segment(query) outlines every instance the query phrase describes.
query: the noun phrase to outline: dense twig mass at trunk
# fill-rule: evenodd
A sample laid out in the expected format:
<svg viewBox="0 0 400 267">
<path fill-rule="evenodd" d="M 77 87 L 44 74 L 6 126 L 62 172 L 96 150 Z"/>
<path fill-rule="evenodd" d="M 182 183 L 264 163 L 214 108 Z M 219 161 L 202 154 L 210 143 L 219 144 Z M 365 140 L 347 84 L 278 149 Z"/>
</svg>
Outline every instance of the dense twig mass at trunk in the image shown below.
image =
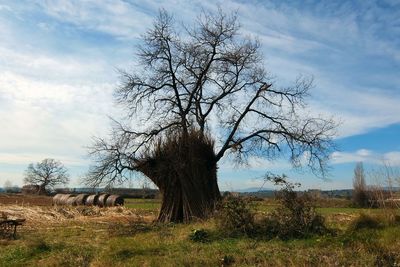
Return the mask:
<svg viewBox="0 0 400 267">
<path fill-rule="evenodd" d="M 162 205 L 158 220 L 164 222 L 174 221 L 175 222 L 187 222 L 194 218 L 203 218 L 212 212 L 216 204 L 220 197 L 220 194 L 217 183 L 217 170 L 213 142 L 200 132 L 190 132 L 187 136 L 177 135 L 171 135 L 164 140 L 159 140 L 152 153 L 148 157 L 138 160 L 137 165 L 138 170 L 150 178 L 158 187 L 162 194 Z"/>
</svg>

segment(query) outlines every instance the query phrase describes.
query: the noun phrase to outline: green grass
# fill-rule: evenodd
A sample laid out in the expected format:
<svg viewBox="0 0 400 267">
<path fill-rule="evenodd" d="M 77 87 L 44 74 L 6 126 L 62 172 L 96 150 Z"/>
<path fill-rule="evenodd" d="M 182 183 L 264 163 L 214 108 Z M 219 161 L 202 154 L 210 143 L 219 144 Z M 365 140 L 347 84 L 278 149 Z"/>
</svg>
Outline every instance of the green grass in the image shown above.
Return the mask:
<svg viewBox="0 0 400 267">
<path fill-rule="evenodd" d="M 130 208 L 139 210 L 152 211 L 158 211 L 160 207 L 161 203 L 161 200 L 157 199 L 141 199 L 127 198 L 126 200 L 125 198 L 125 202 L 124 206 Z"/>
<path fill-rule="evenodd" d="M 229 266 L 298 266 L 332 266 L 336 265 L 353 266 L 394 266 L 400 263 L 400 225 L 395 225 L 377 229 L 362 229 L 358 231 L 347 231 L 350 221 L 330 222 L 330 227 L 340 224 L 341 229 L 337 230 L 336 235 L 315 236 L 310 238 L 284 241 L 275 239 L 271 240 L 261 238 L 253 239 L 245 237 L 231 238 L 225 238 L 218 233 L 212 220 L 188 224 L 173 224 L 163 225 L 139 222 L 124 225 L 117 221 L 109 224 L 90 222 L 85 223 L 67 222 L 60 226 L 49 227 L 45 229 L 38 228 L 34 231 L 22 229 L 16 241 L 0 241 L 0 266 Z M 152 200 L 136 200 L 127 200 L 128 207 L 138 210 L 153 212 L 159 208 L 159 202 Z M 321 208 L 321 213 L 334 218 L 343 213 L 355 216 L 365 210 L 342 208 Z M 189 237 L 194 229 L 204 229 L 209 235 L 208 242 L 192 242 Z M 367 212 L 375 214 L 384 213 L 380 210 L 368 210 Z M 268 210 L 270 207 L 261 207 L 261 210 Z"/>
</svg>

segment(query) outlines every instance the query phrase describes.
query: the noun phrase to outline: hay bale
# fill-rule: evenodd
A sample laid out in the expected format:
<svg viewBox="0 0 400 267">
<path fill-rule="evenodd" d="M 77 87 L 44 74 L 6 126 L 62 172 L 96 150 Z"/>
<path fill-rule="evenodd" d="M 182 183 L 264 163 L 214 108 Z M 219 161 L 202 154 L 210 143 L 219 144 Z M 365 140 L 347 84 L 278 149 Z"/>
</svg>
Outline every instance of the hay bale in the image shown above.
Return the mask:
<svg viewBox="0 0 400 267">
<path fill-rule="evenodd" d="M 60 204 L 60 200 L 63 195 L 64 194 L 56 194 L 53 198 L 52 200 L 53 204 L 53 205 L 57 205 Z"/>
<path fill-rule="evenodd" d="M 85 205 L 85 203 L 87 199 L 89 196 L 89 194 L 78 194 L 75 198 L 75 204 L 78 205 Z"/>
<path fill-rule="evenodd" d="M 110 195 L 106 200 L 105 206 L 107 207 L 118 206 L 123 206 L 124 204 L 124 200 L 121 196 L 117 195 Z"/>
<path fill-rule="evenodd" d="M 98 206 L 101 207 L 105 207 L 107 198 L 111 195 L 109 194 L 101 194 L 98 199 Z"/>
<path fill-rule="evenodd" d="M 76 196 L 73 195 L 71 196 L 65 200 L 65 205 L 74 206 L 78 205 L 76 203 Z"/>
<path fill-rule="evenodd" d="M 53 203 L 57 205 L 67 205 L 67 200 L 71 197 L 75 195 L 69 194 L 58 194 L 54 197 L 53 198 Z"/>
<path fill-rule="evenodd" d="M 86 200 L 85 203 L 86 206 L 93 206 L 98 205 L 98 201 L 99 195 L 95 194 L 96 195 L 89 195 Z"/>
</svg>

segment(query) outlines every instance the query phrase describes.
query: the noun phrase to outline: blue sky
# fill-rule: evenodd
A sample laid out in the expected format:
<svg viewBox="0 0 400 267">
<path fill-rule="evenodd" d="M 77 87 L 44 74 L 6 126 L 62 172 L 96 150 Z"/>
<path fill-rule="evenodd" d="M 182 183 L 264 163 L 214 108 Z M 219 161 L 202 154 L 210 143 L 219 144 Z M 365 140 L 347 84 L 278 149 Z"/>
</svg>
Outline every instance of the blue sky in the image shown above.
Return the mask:
<svg viewBox="0 0 400 267">
<path fill-rule="evenodd" d="M 257 178 L 267 171 L 286 173 L 303 184 L 304 188 L 351 188 L 354 164 L 362 160 L 369 169 L 385 161 L 400 167 L 400 0 L 363 1 L 210 1 L 154 1 L 90 0 L 86 1 L 46 0 L 12 1 L 0 0 L 0 187 L 7 180 L 21 186 L 24 172 L 28 164 L 49 157 L 61 160 L 70 171 L 72 178 L 71 186 L 78 186 L 78 179 L 86 170 L 91 161 L 85 156 L 92 136 L 106 136 L 110 125 L 108 116 L 118 116 L 119 112 L 112 102 L 112 92 L 119 82 L 116 68 L 130 69 L 134 67 L 135 57 L 135 47 L 141 35 L 148 28 L 160 8 L 164 8 L 175 16 L 177 21 L 190 23 L 200 9 L 216 10 L 218 2 L 226 12 L 237 10 L 243 34 L 258 37 L 262 45 L 266 68 L 275 76 L 278 84 L 286 85 L 300 74 L 313 75 L 315 83 L 310 100 L 309 112 L 328 116 L 333 115 L 341 122 L 335 142 L 340 150 L 332 154 L 330 180 L 326 181 L 317 178 L 307 171 L 299 172 L 292 171 L 288 163 L 281 159 L 274 162 L 252 159 L 249 167 L 236 169 L 226 160 L 220 165 L 219 182 L 222 189 L 233 189 L 259 186 L 263 182 Z"/>
</svg>

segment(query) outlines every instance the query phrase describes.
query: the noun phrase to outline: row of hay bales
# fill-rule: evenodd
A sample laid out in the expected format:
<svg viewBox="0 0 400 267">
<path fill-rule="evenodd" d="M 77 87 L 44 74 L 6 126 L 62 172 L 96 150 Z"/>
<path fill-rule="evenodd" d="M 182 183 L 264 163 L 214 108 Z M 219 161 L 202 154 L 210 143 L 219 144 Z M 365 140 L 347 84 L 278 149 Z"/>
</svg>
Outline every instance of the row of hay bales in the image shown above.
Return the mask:
<svg viewBox="0 0 400 267">
<path fill-rule="evenodd" d="M 72 194 L 56 194 L 53 198 L 53 205 L 64 205 L 77 206 L 81 205 L 105 207 L 120 206 L 124 205 L 124 200 L 121 196 L 117 195 L 103 194 L 96 194 L 92 195 L 86 194 L 80 194 L 76 195 Z"/>
</svg>

